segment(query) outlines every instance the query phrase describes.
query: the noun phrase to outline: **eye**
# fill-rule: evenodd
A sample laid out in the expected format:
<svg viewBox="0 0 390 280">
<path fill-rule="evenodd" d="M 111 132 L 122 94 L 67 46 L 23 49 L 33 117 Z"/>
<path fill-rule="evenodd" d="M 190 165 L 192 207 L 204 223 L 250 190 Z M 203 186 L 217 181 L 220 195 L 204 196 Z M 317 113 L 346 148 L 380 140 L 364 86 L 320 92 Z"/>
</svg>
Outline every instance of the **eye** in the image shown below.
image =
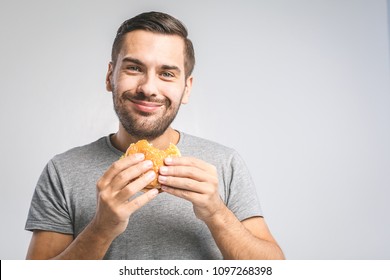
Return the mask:
<svg viewBox="0 0 390 280">
<path fill-rule="evenodd" d="M 141 72 L 141 68 L 138 66 L 134 65 L 130 65 L 126 67 L 126 69 L 132 72 Z"/>
<path fill-rule="evenodd" d="M 173 73 L 169 72 L 162 72 L 161 75 L 162 77 L 170 79 L 168 78 L 174 78 L 175 76 Z"/>
</svg>

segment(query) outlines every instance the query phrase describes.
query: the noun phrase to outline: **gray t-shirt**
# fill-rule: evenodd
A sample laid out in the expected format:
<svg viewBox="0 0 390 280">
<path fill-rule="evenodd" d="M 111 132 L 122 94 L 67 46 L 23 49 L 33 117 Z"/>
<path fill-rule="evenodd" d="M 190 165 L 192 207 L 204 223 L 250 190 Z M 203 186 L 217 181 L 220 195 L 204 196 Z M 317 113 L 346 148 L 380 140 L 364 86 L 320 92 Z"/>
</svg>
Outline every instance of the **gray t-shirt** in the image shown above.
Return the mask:
<svg viewBox="0 0 390 280">
<path fill-rule="evenodd" d="M 47 164 L 38 181 L 31 204 L 26 225 L 26 230 L 42 230 L 70 234 L 76 237 L 83 230 L 93 217 L 96 209 L 96 183 L 113 162 L 117 160 L 123 153 L 112 146 L 109 135 L 90 144 L 72 149 L 62 154 L 56 156 Z M 161 193 L 152 201 L 137 211 L 131 216 L 126 231 L 114 240 L 104 258 L 109 259 L 221 259 L 222 256 L 206 225 L 194 215 L 192 203 L 165 193 Z M 213 142 L 180 132 L 180 139 L 177 145 L 181 152 L 182 156 L 189 156 L 201 159 L 216 166 L 218 171 L 219 181 L 219 192 L 224 202 L 240 221 L 255 216 L 263 216 L 252 179 L 242 159 L 234 150 Z"/>
</svg>

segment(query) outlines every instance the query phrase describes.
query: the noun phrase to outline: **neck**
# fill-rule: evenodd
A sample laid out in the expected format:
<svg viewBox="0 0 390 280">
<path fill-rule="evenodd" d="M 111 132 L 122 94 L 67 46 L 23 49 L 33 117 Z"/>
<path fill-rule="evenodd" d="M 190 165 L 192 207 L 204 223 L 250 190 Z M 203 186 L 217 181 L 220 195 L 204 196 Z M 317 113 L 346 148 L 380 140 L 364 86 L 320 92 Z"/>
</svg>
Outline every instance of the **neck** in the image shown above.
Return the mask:
<svg viewBox="0 0 390 280">
<path fill-rule="evenodd" d="M 123 152 L 126 151 L 130 144 L 134 143 L 143 139 L 141 139 L 129 134 L 123 127 L 120 123 L 118 132 L 111 136 L 111 141 L 113 146 Z M 148 142 L 153 143 L 153 146 L 160 149 L 167 149 L 170 143 L 177 144 L 179 140 L 180 136 L 178 132 L 172 128 L 170 126 L 162 135 Z"/>
</svg>

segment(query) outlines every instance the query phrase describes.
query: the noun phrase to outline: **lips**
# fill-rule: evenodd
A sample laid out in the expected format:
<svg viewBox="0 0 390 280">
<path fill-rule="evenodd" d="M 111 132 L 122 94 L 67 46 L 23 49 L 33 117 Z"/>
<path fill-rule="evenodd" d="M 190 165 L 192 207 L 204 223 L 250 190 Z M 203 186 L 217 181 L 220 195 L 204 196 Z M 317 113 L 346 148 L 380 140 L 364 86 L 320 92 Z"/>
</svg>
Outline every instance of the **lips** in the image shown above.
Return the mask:
<svg viewBox="0 0 390 280">
<path fill-rule="evenodd" d="M 144 113 L 152 113 L 157 111 L 164 105 L 163 103 L 155 102 L 151 102 L 142 100 L 130 99 L 130 102 L 132 102 L 134 108 L 138 111 Z"/>
</svg>

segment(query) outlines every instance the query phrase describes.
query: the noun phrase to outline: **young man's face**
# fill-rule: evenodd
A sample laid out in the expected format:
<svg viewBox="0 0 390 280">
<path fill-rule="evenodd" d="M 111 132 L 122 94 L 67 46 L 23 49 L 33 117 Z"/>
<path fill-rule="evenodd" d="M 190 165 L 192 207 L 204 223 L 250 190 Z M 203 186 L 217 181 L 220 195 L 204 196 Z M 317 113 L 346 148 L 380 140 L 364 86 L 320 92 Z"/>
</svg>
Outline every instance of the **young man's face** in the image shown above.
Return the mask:
<svg viewBox="0 0 390 280">
<path fill-rule="evenodd" d="M 128 133 L 135 137 L 151 140 L 163 134 L 175 117 L 181 104 L 187 103 L 192 84 L 192 77 L 185 78 L 184 59 L 184 41 L 179 36 L 158 34 L 141 30 L 137 30 L 126 34 L 115 65 L 110 64 L 107 76 L 107 89 L 113 93 L 114 107 L 121 123 Z"/>
</svg>

